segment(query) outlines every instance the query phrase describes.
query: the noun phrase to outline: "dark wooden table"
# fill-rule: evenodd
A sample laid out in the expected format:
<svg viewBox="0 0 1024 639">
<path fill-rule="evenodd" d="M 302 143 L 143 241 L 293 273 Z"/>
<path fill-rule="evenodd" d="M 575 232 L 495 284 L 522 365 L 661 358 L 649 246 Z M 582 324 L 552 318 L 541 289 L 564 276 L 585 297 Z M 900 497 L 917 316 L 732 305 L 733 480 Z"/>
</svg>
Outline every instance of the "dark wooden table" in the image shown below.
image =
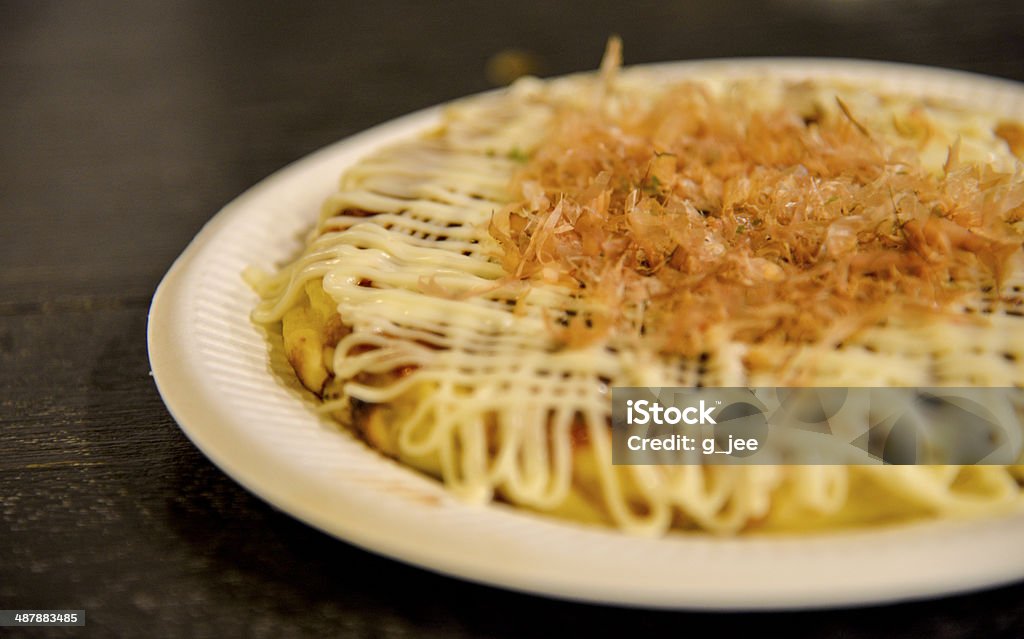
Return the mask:
<svg viewBox="0 0 1024 639">
<path fill-rule="evenodd" d="M 802 55 L 856 57 L 934 64 L 1024 80 L 1024 4 L 1012 0 L 984 3 L 780 0 L 754 4 L 736 0 L 602 3 L 525 1 L 516 3 L 324 3 L 299 7 L 289 2 L 25 2 L 0 3 L 0 468 L 0 608 L 66 608 L 87 610 L 87 627 L 23 631 L 24 635 L 160 637 L 422 637 L 646 634 L 835 637 L 1024 637 L 1024 585 L 935 601 L 866 609 L 757 615 L 656 612 L 570 604 L 468 584 L 372 555 L 307 527 L 254 498 L 205 459 L 185 438 L 168 415 L 148 374 L 145 335 L 147 306 L 159 279 L 195 233 L 224 203 L 272 171 L 324 145 L 400 114 L 489 87 L 485 65 L 499 51 L 517 47 L 535 54 L 542 75 L 594 68 L 609 32 L 624 36 L 627 62 L 755 55 Z"/>
</svg>

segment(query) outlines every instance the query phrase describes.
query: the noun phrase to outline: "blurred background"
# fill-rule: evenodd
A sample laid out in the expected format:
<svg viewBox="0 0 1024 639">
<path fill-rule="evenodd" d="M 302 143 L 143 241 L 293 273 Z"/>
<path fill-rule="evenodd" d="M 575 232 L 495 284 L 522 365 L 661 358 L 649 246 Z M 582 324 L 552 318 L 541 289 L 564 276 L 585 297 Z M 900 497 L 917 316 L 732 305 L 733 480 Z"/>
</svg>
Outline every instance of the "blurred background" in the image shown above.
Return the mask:
<svg viewBox="0 0 1024 639">
<path fill-rule="evenodd" d="M 777 632 L 796 637 L 833 636 L 1024 637 L 1024 589 L 1020 586 L 933 602 L 854 611 L 747 616 L 628 611 L 543 600 L 459 582 L 370 555 L 299 524 L 249 495 L 201 456 L 176 428 L 149 379 L 145 340 L 146 309 L 159 279 L 203 224 L 232 198 L 275 170 L 325 145 L 404 113 L 503 84 L 522 72 L 550 76 L 597 67 L 608 35 L 623 36 L 626 64 L 736 56 L 810 56 L 853 57 L 934 65 L 1024 80 L 1024 3 L 1014 0 L 980 2 L 852 0 L 687 0 L 672 2 L 316 2 L 168 1 L 104 2 L 0 1 L 0 313 L 0 609 L 35 607 L 86 608 L 89 634 L 100 636 L 523 636 L 626 632 Z"/>
<path fill-rule="evenodd" d="M 399 115 L 499 84 L 518 68 L 547 76 L 596 68 L 609 34 L 623 36 L 626 64 L 683 59 L 743 56 L 838 56 L 923 63 L 1024 80 L 1024 4 L 1015 1 L 966 3 L 934 0 L 843 0 L 566 2 L 249 2 L 227 1 L 53 2 L 26 0 L 0 4 L 0 143 L 5 234 L 21 230 L 10 221 L 30 212 L 69 231 L 50 238 L 61 269 L 76 264 L 108 269 L 102 281 L 83 281 L 64 271 L 67 295 L 84 292 L 95 284 L 146 297 L 176 254 L 206 219 L 236 194 L 283 165 L 333 141 Z M 1 282 L 28 291 L 53 274 L 25 242 L 0 253 Z M 165 208 L 128 242 L 116 241 L 121 217 L 108 214 L 138 208 L 140 204 Z M 122 260 L 144 257 L 145 279 L 123 271 Z M 106 257 L 76 240 L 84 229 L 94 231 Z"/>
</svg>

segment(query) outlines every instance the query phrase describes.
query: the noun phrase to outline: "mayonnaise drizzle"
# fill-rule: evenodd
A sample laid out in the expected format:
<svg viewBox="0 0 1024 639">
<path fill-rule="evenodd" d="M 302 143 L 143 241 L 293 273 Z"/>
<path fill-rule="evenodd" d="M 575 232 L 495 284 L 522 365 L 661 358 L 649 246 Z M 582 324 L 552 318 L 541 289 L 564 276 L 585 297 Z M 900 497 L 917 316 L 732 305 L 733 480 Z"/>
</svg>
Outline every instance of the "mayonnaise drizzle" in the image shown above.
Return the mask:
<svg viewBox="0 0 1024 639">
<path fill-rule="evenodd" d="M 598 494 L 602 509 L 618 527 L 637 534 L 663 534 L 680 515 L 704 529 L 729 532 L 767 516 L 779 495 L 810 512 L 834 513 L 846 503 L 851 482 L 871 481 L 892 493 L 938 512 L 959 512 L 1019 498 L 1018 485 L 1003 467 L 973 467 L 969 472 L 985 477 L 991 487 L 984 497 L 960 497 L 951 487 L 959 469 L 735 466 L 725 467 L 620 467 L 611 465 L 610 387 L 771 384 L 770 374 L 750 375 L 743 361 L 749 349 L 713 332 L 706 347 L 710 358 L 701 366 L 632 350 L 614 351 L 601 343 L 584 349 L 561 350 L 549 329 L 553 309 L 570 309 L 576 303 L 567 291 L 551 284 L 503 285 L 497 247 L 486 229 L 492 214 L 513 198 L 508 185 L 518 165 L 513 155 L 538 145 L 552 111 L 551 102 L 593 89 L 585 81 L 573 80 L 546 86 L 531 80 L 501 94 L 470 99 L 450 108 L 440 129 L 421 138 L 381 150 L 349 169 L 324 206 L 317 229 L 301 256 L 259 285 L 263 300 L 253 314 L 254 322 L 274 324 L 299 300 L 305 282 L 320 279 L 350 329 L 334 350 L 333 370 L 348 399 L 406 407 L 392 413 L 401 456 L 438 458 L 444 481 L 469 501 L 487 501 L 497 492 L 515 503 L 544 510 L 559 507 L 573 491 L 573 429 L 582 423 L 600 485 L 586 488 Z M 884 349 L 817 352 L 810 346 L 796 356 L 794 365 L 814 368 L 830 384 L 923 384 L 934 380 L 933 347 L 981 339 L 968 327 L 944 325 L 921 332 L 895 327 L 866 334 Z M 1000 343 L 985 345 L 1024 353 L 1024 334 L 1017 319 L 1000 316 Z M 1024 382 L 1020 365 L 1008 369 L 995 382 Z M 405 376 L 388 373 L 410 366 Z"/>
</svg>

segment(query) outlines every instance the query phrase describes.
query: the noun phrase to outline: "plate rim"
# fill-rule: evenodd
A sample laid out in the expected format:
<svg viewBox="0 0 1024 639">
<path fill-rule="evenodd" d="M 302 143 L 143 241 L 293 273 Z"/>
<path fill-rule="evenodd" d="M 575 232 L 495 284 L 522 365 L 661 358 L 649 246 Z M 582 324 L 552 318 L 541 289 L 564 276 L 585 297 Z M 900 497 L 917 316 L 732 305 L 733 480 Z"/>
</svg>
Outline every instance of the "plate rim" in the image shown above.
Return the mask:
<svg viewBox="0 0 1024 639">
<path fill-rule="evenodd" d="M 1024 549 L 1015 560 L 983 570 L 964 570 L 959 581 L 902 576 L 887 584 L 871 583 L 825 588 L 819 583 L 765 593 L 757 588 L 715 589 L 702 593 L 692 588 L 666 591 L 659 587 L 627 591 L 608 583 L 583 583 L 578 575 L 552 575 L 550 570 L 537 572 L 500 562 L 498 566 L 446 549 L 411 542 L 398 530 L 383 535 L 378 526 L 387 525 L 387 518 L 368 519 L 357 503 L 340 503 L 332 513 L 321 510 L 328 496 L 319 493 L 322 488 L 302 482 L 290 487 L 269 477 L 268 468 L 291 473 L 263 449 L 233 438 L 236 433 L 222 425 L 233 418 L 187 370 L 190 354 L 179 349 L 189 343 L 188 314 L 193 310 L 189 287 L 194 284 L 196 259 L 211 247 L 231 222 L 244 217 L 256 201 L 338 155 L 349 157 L 349 163 L 339 163 L 335 178 L 355 157 L 429 127 L 448 103 L 423 109 L 376 126 L 326 146 L 291 163 L 256 183 L 222 208 L 204 226 L 174 262 L 155 291 L 147 322 L 148 354 L 156 387 L 176 424 L 203 454 L 235 481 L 262 500 L 321 531 L 365 550 L 439 573 L 492 586 L 575 601 L 650 608 L 721 610 L 776 610 L 868 605 L 940 596 L 1012 583 L 1024 578 Z M 702 69 L 713 72 L 732 69 L 738 73 L 768 66 L 790 73 L 821 74 L 830 70 L 858 76 L 878 70 L 890 74 L 907 73 L 936 80 L 980 83 L 1024 96 L 1024 86 L 1011 80 L 962 71 L 899 63 L 833 58 L 730 58 L 661 63 L 626 68 L 670 74 Z M 913 533 L 923 528 L 955 537 L 993 534 L 1006 527 L 1008 534 L 1024 531 L 1024 518 L 1019 514 L 982 520 L 925 522 L 891 528 L 827 533 L 813 538 L 857 543 Z M 531 519 L 531 525 L 571 529 L 580 535 L 623 535 L 565 522 L 556 522 L 500 505 L 450 507 L 473 509 L 474 513 L 502 512 L 506 516 Z M 764 544 L 702 535 L 699 539 L 667 539 L 655 543 L 686 543 L 701 552 L 757 546 Z M 809 537 L 774 538 L 768 545 L 775 547 L 804 545 Z"/>
</svg>

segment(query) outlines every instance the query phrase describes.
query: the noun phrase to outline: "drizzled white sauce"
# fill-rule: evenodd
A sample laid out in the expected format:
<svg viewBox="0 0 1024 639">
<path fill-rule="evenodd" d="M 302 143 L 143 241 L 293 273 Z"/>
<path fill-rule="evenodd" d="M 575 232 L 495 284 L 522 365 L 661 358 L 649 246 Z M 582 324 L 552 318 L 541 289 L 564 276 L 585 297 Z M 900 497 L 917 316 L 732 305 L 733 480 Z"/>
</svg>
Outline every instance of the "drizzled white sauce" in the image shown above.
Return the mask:
<svg viewBox="0 0 1024 639">
<path fill-rule="evenodd" d="M 772 385 L 773 379 L 749 376 L 743 362 L 747 347 L 712 334 L 706 347 L 711 356 L 698 376 L 697 362 L 671 361 L 633 350 L 614 351 L 600 344 L 585 349 L 559 350 L 548 326 L 553 309 L 567 309 L 575 302 L 555 286 L 494 287 L 504 275 L 487 225 L 493 213 L 511 200 L 508 184 L 518 164 L 510 155 L 537 145 L 551 112 L 548 99 L 585 99 L 590 87 L 567 82 L 551 87 L 528 81 L 507 94 L 471 99 L 452 108 L 439 132 L 379 152 L 350 169 L 324 207 L 317 232 L 300 258 L 260 284 L 263 300 L 253 316 L 258 323 L 275 323 L 296 303 L 306 282 L 319 278 L 351 332 L 336 346 L 332 368 L 348 398 L 407 407 L 392 413 L 402 456 L 438 458 L 445 483 L 468 500 L 487 501 L 497 491 L 513 502 L 542 509 L 558 507 L 573 490 L 573 424 L 585 427 L 600 485 L 595 487 L 604 510 L 620 528 L 643 535 L 664 532 L 680 512 L 703 528 L 730 532 L 767 515 L 782 490 L 796 506 L 826 513 L 843 508 L 851 482 L 870 480 L 910 501 L 943 512 L 977 509 L 1016 498 L 1019 487 L 1004 467 L 977 467 L 969 470 L 992 486 L 984 498 L 958 496 L 950 487 L 959 472 L 957 468 L 737 467 L 616 467 L 611 465 L 610 394 L 611 386 Z M 1024 382 L 1020 365 L 993 367 L 993 353 L 1024 353 L 1024 334 L 1016 317 L 998 316 L 988 328 L 945 325 L 922 331 L 895 328 L 870 332 L 863 338 L 877 349 L 820 352 L 809 346 L 795 361 L 818 370 L 817 377 L 832 385 L 958 383 L 974 366 L 990 384 Z M 984 341 L 984 356 L 936 376 L 935 348 L 954 358 Z M 851 99 L 851 107 L 870 113 L 862 98 Z M 404 377 L 386 374 L 410 366 Z M 971 142 L 972 154 L 989 147 Z"/>
</svg>

